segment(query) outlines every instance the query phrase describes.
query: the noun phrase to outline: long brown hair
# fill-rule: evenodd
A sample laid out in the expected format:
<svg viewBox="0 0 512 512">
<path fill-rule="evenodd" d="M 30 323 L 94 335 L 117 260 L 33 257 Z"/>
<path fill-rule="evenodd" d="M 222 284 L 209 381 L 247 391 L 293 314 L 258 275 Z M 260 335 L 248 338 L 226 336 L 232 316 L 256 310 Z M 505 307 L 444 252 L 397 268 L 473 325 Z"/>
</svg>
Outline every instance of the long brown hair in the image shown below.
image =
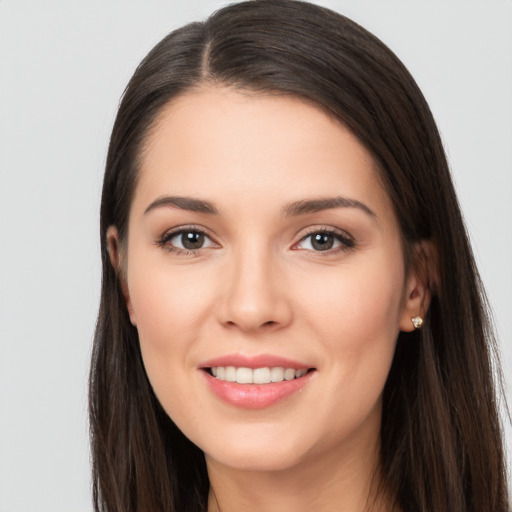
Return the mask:
<svg viewBox="0 0 512 512">
<path fill-rule="evenodd" d="M 160 406 L 147 379 L 140 352 L 137 331 L 129 321 L 119 277 L 109 261 L 105 230 L 112 225 L 117 226 L 122 242 L 127 236 L 127 220 L 137 178 L 139 156 L 146 136 L 158 113 L 174 97 L 201 84 L 214 83 L 265 93 L 291 95 L 314 103 L 347 125 L 373 155 L 393 203 L 404 241 L 406 257 L 416 242 L 429 239 L 435 249 L 436 279 L 432 286 L 433 298 L 421 331 L 399 334 L 394 361 L 384 392 L 381 444 L 382 483 L 396 498 L 396 507 L 405 512 L 504 512 L 508 509 L 502 440 L 496 400 L 497 357 L 485 299 L 457 201 L 440 137 L 427 103 L 407 69 L 381 41 L 350 20 L 325 8 L 291 0 L 257 0 L 231 5 L 215 13 L 203 23 L 193 23 L 171 33 L 151 51 L 137 69 L 123 96 L 111 137 L 105 173 L 101 209 L 102 292 L 90 373 L 90 417 L 95 511 L 205 511 L 209 484 L 203 454 L 180 432 Z"/>
</svg>

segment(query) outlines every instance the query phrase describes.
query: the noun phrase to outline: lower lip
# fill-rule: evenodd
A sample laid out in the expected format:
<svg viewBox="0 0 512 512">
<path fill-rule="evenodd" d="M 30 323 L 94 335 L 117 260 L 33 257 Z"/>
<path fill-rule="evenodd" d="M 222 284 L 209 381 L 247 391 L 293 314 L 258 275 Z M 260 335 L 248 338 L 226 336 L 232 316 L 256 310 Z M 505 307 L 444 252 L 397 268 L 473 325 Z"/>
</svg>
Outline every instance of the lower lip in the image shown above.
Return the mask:
<svg viewBox="0 0 512 512">
<path fill-rule="evenodd" d="M 224 401 L 234 406 L 249 409 L 262 409 L 271 406 L 300 391 L 309 383 L 314 372 L 309 372 L 302 377 L 288 381 L 283 381 L 278 383 L 260 384 L 242 384 L 220 380 L 203 371 L 208 385 L 215 395 Z"/>
</svg>

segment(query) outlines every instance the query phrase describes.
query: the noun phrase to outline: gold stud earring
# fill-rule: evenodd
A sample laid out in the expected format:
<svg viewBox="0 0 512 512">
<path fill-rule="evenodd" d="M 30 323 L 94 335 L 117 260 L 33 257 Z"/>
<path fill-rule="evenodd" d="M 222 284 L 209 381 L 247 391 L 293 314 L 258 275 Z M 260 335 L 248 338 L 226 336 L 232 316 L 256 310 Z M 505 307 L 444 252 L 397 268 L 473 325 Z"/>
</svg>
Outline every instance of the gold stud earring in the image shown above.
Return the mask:
<svg viewBox="0 0 512 512">
<path fill-rule="evenodd" d="M 423 324 L 423 320 L 421 316 L 416 316 L 411 319 L 415 329 L 420 329 Z"/>
</svg>

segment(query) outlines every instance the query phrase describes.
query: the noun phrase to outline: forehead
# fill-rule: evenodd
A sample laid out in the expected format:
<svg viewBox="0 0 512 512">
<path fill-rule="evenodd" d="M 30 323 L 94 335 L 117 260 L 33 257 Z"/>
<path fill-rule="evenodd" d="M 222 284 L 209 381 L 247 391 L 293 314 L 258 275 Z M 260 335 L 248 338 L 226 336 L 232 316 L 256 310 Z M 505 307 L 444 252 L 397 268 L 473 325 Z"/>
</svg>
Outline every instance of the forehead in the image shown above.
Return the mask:
<svg viewBox="0 0 512 512">
<path fill-rule="evenodd" d="M 161 194 L 210 196 L 214 201 L 217 196 L 225 200 L 256 197 L 270 202 L 275 199 L 299 200 L 303 197 L 345 195 L 390 207 L 389 200 L 383 187 L 373 157 L 345 126 L 316 106 L 294 97 L 259 94 L 225 88 L 210 87 L 187 93 L 172 100 L 162 111 L 147 136 L 142 154 L 139 181 L 135 197 L 144 197 L 147 201 Z"/>
</svg>

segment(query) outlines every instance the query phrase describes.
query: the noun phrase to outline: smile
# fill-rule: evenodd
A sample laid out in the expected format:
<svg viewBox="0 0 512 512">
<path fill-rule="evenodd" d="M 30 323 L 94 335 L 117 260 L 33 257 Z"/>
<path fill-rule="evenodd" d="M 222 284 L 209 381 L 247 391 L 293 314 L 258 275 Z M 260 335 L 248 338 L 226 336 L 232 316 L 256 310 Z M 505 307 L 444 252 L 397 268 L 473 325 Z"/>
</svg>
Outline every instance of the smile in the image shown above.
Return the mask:
<svg viewBox="0 0 512 512">
<path fill-rule="evenodd" d="M 222 381 L 233 382 L 240 384 L 264 384 L 277 383 L 285 381 L 289 381 L 303 377 L 309 371 L 305 368 L 301 369 L 278 367 L 267 367 L 255 368 L 226 366 L 218 366 L 209 368 L 209 373 L 217 379 Z"/>
<path fill-rule="evenodd" d="M 299 396 L 298 392 L 307 387 L 311 386 L 310 382 L 315 381 L 318 372 L 312 361 L 294 360 L 274 354 L 268 354 L 246 355 L 238 353 L 232 353 L 204 361 L 198 365 L 207 387 L 219 398 L 230 405 L 238 408 L 253 409 L 261 409 L 272 406 L 286 399 L 292 400 L 292 396 Z"/>
</svg>

